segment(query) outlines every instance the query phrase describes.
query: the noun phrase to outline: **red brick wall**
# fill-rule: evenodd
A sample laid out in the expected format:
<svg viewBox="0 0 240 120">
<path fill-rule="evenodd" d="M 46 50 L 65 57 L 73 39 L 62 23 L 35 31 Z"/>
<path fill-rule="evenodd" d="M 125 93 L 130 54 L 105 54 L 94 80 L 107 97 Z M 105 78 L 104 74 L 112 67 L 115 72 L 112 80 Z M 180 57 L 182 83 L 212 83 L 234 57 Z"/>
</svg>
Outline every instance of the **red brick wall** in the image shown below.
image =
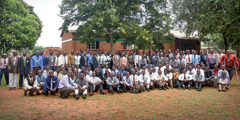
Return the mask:
<svg viewBox="0 0 240 120">
<path fill-rule="evenodd" d="M 164 45 L 163 43 L 165 54 L 166 52 L 168 55 L 168 51 L 170 48 L 173 53 L 175 50 L 175 45 L 174 44 L 166 43 Z"/>
<path fill-rule="evenodd" d="M 50 55 L 50 50 L 54 51 L 53 52 L 54 57 L 56 54 L 60 49 L 60 47 L 46 47 L 46 49 L 43 55 L 46 57 Z"/>
</svg>

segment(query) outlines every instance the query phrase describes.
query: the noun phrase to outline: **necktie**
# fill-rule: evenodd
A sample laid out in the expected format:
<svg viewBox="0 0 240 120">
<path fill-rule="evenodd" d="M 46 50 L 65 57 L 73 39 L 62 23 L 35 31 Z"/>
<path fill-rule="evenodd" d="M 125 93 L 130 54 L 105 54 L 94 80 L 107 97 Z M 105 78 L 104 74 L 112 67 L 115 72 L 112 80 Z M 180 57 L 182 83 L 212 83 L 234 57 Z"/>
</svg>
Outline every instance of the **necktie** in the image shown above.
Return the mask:
<svg viewBox="0 0 240 120">
<path fill-rule="evenodd" d="M 64 64 L 66 64 L 66 56 L 64 56 Z"/>
<path fill-rule="evenodd" d="M 53 82 L 51 77 L 51 90 L 53 86 Z"/>
<path fill-rule="evenodd" d="M 188 62 L 190 62 L 190 55 L 188 55 Z"/>
<path fill-rule="evenodd" d="M 57 65 L 55 66 L 58 66 L 58 58 L 60 57 L 57 57 Z"/>
<path fill-rule="evenodd" d="M 185 73 L 184 75 L 184 81 L 186 78 Z"/>
<path fill-rule="evenodd" d="M 26 62 L 25 64 L 26 60 L 26 57 L 23 57 L 24 63 L 24 68 L 25 66 Z"/>
<path fill-rule="evenodd" d="M 6 59 L 4 59 L 4 68 L 8 67 L 7 66 Z"/>
<path fill-rule="evenodd" d="M 135 86 L 135 76 L 133 76 L 133 86 Z"/>
<path fill-rule="evenodd" d="M 68 81 L 71 86 L 70 77 L 68 77 Z"/>
<path fill-rule="evenodd" d="M 36 67 L 39 67 L 38 62 L 38 57 L 37 55 L 37 60 Z"/>
<path fill-rule="evenodd" d="M 15 66 L 16 59 L 14 55 L 13 64 Z"/>
<path fill-rule="evenodd" d="M 230 56 L 228 56 L 228 66 L 230 66 Z"/>
</svg>

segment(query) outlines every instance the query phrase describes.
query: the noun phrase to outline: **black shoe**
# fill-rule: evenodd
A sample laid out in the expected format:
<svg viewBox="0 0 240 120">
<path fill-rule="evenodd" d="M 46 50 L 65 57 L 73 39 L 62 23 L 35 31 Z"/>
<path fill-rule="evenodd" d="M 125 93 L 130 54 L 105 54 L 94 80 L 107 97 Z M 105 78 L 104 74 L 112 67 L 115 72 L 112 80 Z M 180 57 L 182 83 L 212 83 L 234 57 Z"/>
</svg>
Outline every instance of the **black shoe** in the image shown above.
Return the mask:
<svg viewBox="0 0 240 120">
<path fill-rule="evenodd" d="M 119 89 L 119 93 L 122 93 L 124 91 L 121 89 Z"/>
<path fill-rule="evenodd" d="M 37 94 L 38 95 L 40 95 L 39 91 Z"/>
<path fill-rule="evenodd" d="M 29 92 L 30 97 L 31 96 L 34 96 L 32 92 Z"/>
<path fill-rule="evenodd" d="M 150 92 L 150 89 L 148 88 L 147 87 L 147 91 Z"/>
<path fill-rule="evenodd" d="M 182 88 L 179 86 L 178 89 L 179 90 Z"/>
<path fill-rule="evenodd" d="M 113 89 L 110 89 L 110 93 L 113 94 L 114 94 L 114 93 Z"/>
<path fill-rule="evenodd" d="M 69 98 L 67 97 L 62 94 L 61 95 L 60 97 L 64 99 L 65 99 Z"/>
<path fill-rule="evenodd" d="M 79 99 L 79 95 L 76 95 L 75 98 L 78 99 Z"/>
<path fill-rule="evenodd" d="M 10 88 L 9 86 L 9 90 L 12 90 L 11 86 Z"/>
<path fill-rule="evenodd" d="M 167 88 L 163 87 L 164 90 L 167 90 L 165 89 Z"/>
<path fill-rule="evenodd" d="M 183 90 L 185 90 L 185 86 L 183 86 Z"/>
<path fill-rule="evenodd" d="M 83 97 L 83 99 L 86 99 L 87 95 L 88 94 L 84 94 Z"/>
<path fill-rule="evenodd" d="M 160 87 L 157 89 L 162 90 L 162 88 Z"/>
<path fill-rule="evenodd" d="M 189 85 L 188 90 L 191 90 L 191 87 Z"/>
<path fill-rule="evenodd" d="M 27 96 L 27 93 L 24 93 L 24 96 Z"/>
<path fill-rule="evenodd" d="M 45 94 L 44 92 L 45 96 L 48 96 L 48 92 L 45 92 Z M 42 94 L 43 94 L 43 93 L 42 93 Z"/>
<path fill-rule="evenodd" d="M 201 91 L 201 89 L 198 90 Z"/>
</svg>

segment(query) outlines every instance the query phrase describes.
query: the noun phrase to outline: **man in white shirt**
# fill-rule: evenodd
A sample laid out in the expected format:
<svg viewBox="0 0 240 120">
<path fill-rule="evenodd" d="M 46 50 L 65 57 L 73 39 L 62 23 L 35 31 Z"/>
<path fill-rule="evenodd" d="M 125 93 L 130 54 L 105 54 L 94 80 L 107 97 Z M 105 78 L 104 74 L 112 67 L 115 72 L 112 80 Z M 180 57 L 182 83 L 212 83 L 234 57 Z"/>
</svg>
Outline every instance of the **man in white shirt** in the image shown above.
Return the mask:
<svg viewBox="0 0 240 120">
<path fill-rule="evenodd" d="M 94 95 L 93 91 L 97 91 L 99 87 L 100 93 L 101 94 L 106 94 L 106 93 L 103 89 L 103 85 L 104 83 L 100 78 L 96 77 L 96 73 L 94 70 L 92 73 L 92 77 L 90 77 L 89 82 L 88 80 L 89 86 L 90 95 Z"/>
<path fill-rule="evenodd" d="M 153 90 L 155 87 L 155 80 L 156 82 L 157 72 L 156 74 L 155 70 L 151 69 L 149 70 L 150 82 L 150 88 Z M 155 68 L 154 67 L 154 69 L 155 69 Z M 153 73 L 153 71 L 154 71 L 154 72 Z"/>
<path fill-rule="evenodd" d="M 200 70 L 197 70 L 197 73 L 198 74 L 194 75 L 194 79 L 193 79 L 195 83 L 195 87 L 197 91 L 201 91 L 203 82 L 204 82 L 204 77 L 200 72 Z"/>
<path fill-rule="evenodd" d="M 144 90 L 144 86 L 140 84 L 139 83 L 139 77 L 140 76 L 136 75 L 135 69 L 134 71 L 133 69 L 132 74 L 130 77 L 131 82 L 132 80 L 133 88 L 135 89 L 132 91 L 136 93 L 140 93 Z"/>
<path fill-rule="evenodd" d="M 128 72 L 127 71 L 126 76 L 123 77 L 124 84 L 123 85 L 125 89 L 130 91 L 131 92 L 132 92 L 134 88 L 133 89 L 133 84 L 130 78 L 130 73 Z"/>
<path fill-rule="evenodd" d="M 115 89 L 119 94 L 119 92 L 120 88 L 119 90 L 120 87 L 118 79 L 115 77 L 114 78 L 113 72 L 110 72 L 110 74 L 106 81 L 106 82 L 108 86 L 108 90 L 109 88 L 110 93 L 114 94 Z"/>
<path fill-rule="evenodd" d="M 37 84 L 38 84 L 36 79 L 33 75 L 33 73 L 31 70 L 29 73 L 29 76 L 25 78 L 24 83 L 23 92 L 24 90 L 24 95 L 26 96 L 28 91 L 29 91 L 29 95 L 32 96 L 33 96 L 34 92 L 36 92 L 38 96 L 39 95 L 40 95 L 38 87 L 37 89 Z"/>
<path fill-rule="evenodd" d="M 75 61 L 75 66 L 80 66 L 80 62 L 81 56 L 80 56 L 78 51 L 76 52 Z"/>
<path fill-rule="evenodd" d="M 185 69 L 184 69 L 182 74 L 180 74 L 178 78 L 180 82 L 181 86 L 182 85 L 184 91 L 185 89 L 185 85 L 187 85 L 189 90 L 192 89 L 190 87 L 192 84 L 192 79 L 193 79 L 191 75 L 187 74 Z"/>
<path fill-rule="evenodd" d="M 150 90 L 150 79 L 149 75 L 145 74 L 145 70 L 142 70 L 142 73 L 139 77 L 140 84 L 141 84 L 146 88 L 149 93 Z"/>
<path fill-rule="evenodd" d="M 159 69 L 158 74 L 156 77 L 156 87 L 160 88 L 159 89 L 159 90 L 163 89 L 166 90 L 165 85 L 166 87 L 166 82 L 167 78 L 163 75 L 161 69 L 160 71 Z"/>
<path fill-rule="evenodd" d="M 62 57 L 59 56 L 59 52 L 58 54 L 57 52 L 55 60 L 55 64 L 56 68 L 55 69 L 59 68 L 59 66 L 60 68 L 62 64 L 63 66 L 63 62 Z"/>
<path fill-rule="evenodd" d="M 185 59 L 186 63 L 191 65 L 192 63 L 192 55 L 191 55 L 189 50 L 186 51 L 187 53 L 185 57 Z"/>
</svg>

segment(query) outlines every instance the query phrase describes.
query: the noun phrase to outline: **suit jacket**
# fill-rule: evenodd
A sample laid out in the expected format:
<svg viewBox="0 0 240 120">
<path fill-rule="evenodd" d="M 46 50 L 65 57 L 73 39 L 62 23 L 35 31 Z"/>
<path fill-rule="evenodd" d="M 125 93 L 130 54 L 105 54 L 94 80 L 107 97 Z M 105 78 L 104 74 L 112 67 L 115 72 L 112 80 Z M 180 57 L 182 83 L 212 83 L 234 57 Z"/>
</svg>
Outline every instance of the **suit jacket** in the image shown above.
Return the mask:
<svg viewBox="0 0 240 120">
<path fill-rule="evenodd" d="M 170 53 L 166 56 L 170 59 L 172 59 L 172 58 L 176 59 L 176 57 L 175 53 Z"/>
<path fill-rule="evenodd" d="M 202 54 L 200 57 L 201 62 L 203 62 L 206 66 L 207 55 L 208 54 Z"/>
<path fill-rule="evenodd" d="M 84 66 L 87 61 L 88 61 L 88 57 L 86 55 L 87 60 L 85 62 L 85 56 L 81 56 L 80 61 L 80 67 Z"/>
<path fill-rule="evenodd" d="M 9 73 L 14 73 L 15 74 L 18 73 L 18 60 L 19 59 L 18 56 L 16 56 L 16 59 L 14 63 L 14 56 L 9 57 L 8 68 L 10 70 L 11 69 L 12 71 L 9 71 Z M 14 64 L 15 63 L 15 64 Z"/>
<path fill-rule="evenodd" d="M 153 56 L 151 59 L 152 66 L 153 65 L 158 66 L 159 62 L 159 60 L 157 56 Z"/>
<path fill-rule="evenodd" d="M 31 65 L 30 58 L 28 57 L 26 57 L 25 63 L 25 67 L 24 64 L 24 60 L 23 56 L 19 58 L 18 61 L 18 72 L 21 74 L 28 74 L 30 70 Z"/>
<path fill-rule="evenodd" d="M 56 61 L 55 55 L 54 57 L 53 55 L 51 60 L 51 56 L 49 56 L 46 58 L 46 62 L 47 66 L 51 67 L 51 66 L 55 67 L 55 63 Z M 53 61 L 53 65 L 51 64 Z M 52 59 L 53 59 L 53 60 L 52 61 Z M 54 67 L 54 69 L 55 69 L 55 68 Z"/>
<path fill-rule="evenodd" d="M 93 69 L 94 69 L 98 67 L 98 62 L 96 56 L 94 56 L 92 57 L 92 61 Z"/>
<path fill-rule="evenodd" d="M 120 56 L 116 55 L 114 55 L 113 58 L 113 63 L 115 66 L 119 66 L 120 60 Z"/>
</svg>

